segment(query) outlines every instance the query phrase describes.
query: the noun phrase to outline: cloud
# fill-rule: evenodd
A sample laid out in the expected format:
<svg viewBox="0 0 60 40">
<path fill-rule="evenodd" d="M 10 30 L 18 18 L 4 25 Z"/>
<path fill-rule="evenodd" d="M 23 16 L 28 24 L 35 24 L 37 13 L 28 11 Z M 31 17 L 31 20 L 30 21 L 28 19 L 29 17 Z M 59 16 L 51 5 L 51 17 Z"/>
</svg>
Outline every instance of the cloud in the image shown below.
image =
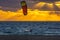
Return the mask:
<svg viewBox="0 0 60 40">
<path fill-rule="evenodd" d="M 34 1 L 40 1 L 47 2 L 48 1 L 49 2 L 58 1 L 60 0 L 31 0 Z"/>
<path fill-rule="evenodd" d="M 1 6 L 0 6 L 1 9 L 3 7 Z"/>
<path fill-rule="evenodd" d="M 53 3 L 41 2 L 39 2 L 35 4 L 34 7 L 35 8 L 39 9 L 40 10 L 47 11 L 45 10 L 50 11 L 55 11 L 53 10 L 58 11 L 60 11 L 60 3 L 59 2 Z"/>
<path fill-rule="evenodd" d="M 15 8 L 21 8 L 20 4 L 19 6 L 19 1 L 17 0 L 0 0 L 0 6 L 3 6 L 1 7 L 3 8 L 0 7 L 0 9 L 5 10 L 18 10 Z"/>
<path fill-rule="evenodd" d="M 6 10 L 16 10 L 16 8 L 20 9 L 21 8 L 21 4 L 20 3 L 22 0 L 0 0 L 0 6 L 2 6 L 2 9 L 4 9 L 4 10 L 6 9 Z M 46 2 L 46 0 L 25 0 L 27 3 L 28 8 L 31 8 L 34 9 L 34 7 L 32 7 L 34 5 L 42 1 L 45 1 Z M 58 0 L 48 0 L 49 2 L 52 2 L 52 1 L 58 1 Z M 59 7 L 59 6 L 58 6 Z M 0 8 L 1 8 L 1 7 Z M 39 8 L 38 9 L 39 9 Z"/>
</svg>

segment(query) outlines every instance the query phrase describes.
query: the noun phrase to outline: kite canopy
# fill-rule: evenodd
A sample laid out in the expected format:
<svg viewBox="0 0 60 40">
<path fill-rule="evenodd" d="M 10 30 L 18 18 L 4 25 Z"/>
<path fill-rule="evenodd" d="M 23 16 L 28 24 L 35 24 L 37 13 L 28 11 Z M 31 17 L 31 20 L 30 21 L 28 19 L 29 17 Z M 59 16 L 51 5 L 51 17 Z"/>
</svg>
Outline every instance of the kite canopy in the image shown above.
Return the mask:
<svg viewBox="0 0 60 40">
<path fill-rule="evenodd" d="M 27 5 L 25 1 L 21 1 L 21 6 L 23 10 L 23 14 L 26 15 L 27 15 Z"/>
</svg>

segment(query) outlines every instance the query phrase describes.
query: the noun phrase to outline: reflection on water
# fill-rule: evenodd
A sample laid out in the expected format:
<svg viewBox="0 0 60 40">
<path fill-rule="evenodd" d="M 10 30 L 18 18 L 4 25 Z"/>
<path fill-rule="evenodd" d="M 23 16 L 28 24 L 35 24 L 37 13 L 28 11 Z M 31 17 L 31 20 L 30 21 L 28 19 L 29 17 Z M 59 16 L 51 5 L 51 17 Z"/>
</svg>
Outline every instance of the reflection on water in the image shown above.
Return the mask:
<svg viewBox="0 0 60 40">
<path fill-rule="evenodd" d="M 20 35 L 60 35 L 60 22 L 0 22 L 0 35 L 17 35 L 15 34 Z"/>
</svg>

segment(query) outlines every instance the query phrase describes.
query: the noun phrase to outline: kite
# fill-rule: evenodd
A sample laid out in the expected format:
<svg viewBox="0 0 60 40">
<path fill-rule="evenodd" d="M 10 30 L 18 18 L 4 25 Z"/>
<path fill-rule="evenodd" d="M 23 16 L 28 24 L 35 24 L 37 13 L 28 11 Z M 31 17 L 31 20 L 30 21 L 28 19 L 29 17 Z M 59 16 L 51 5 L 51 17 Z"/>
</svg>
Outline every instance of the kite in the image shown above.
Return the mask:
<svg viewBox="0 0 60 40">
<path fill-rule="evenodd" d="M 24 15 L 27 15 L 27 5 L 25 1 L 21 1 L 21 5 L 23 12 Z"/>
</svg>

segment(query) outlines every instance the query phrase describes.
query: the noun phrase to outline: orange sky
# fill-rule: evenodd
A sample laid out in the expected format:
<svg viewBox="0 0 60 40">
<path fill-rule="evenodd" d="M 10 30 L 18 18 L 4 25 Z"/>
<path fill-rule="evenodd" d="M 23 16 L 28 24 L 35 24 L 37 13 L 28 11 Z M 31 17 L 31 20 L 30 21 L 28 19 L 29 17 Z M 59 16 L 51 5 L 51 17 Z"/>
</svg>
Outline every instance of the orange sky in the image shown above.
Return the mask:
<svg viewBox="0 0 60 40">
<path fill-rule="evenodd" d="M 36 10 L 34 10 L 33 11 L 31 9 L 28 9 L 28 15 L 26 16 L 23 15 L 22 10 L 19 10 L 15 12 L 11 12 L 11 11 L 3 11 L 3 10 L 0 10 L 0 21 L 60 21 L 60 15 L 59 14 L 57 15 L 53 10 L 52 12 L 51 11 L 41 11 L 36 9 Z M 58 12 L 60 13 L 59 11 Z M 51 13 L 50 12 L 51 12 Z"/>
<path fill-rule="evenodd" d="M 16 12 L 11 12 L 11 11 L 3 11 L 3 10 L 0 10 L 0 21 L 60 21 L 60 11 L 57 11 L 58 13 L 55 13 L 55 11 L 41 11 L 37 9 L 32 10 L 32 9 L 28 9 L 28 15 L 25 16 L 23 15 L 22 9 L 18 10 Z M 39 7 L 39 4 L 41 8 L 45 4 L 42 2 L 42 3 L 39 3 L 34 6 Z M 52 9 L 53 8 L 53 5 L 52 4 L 47 5 Z M 60 8 L 60 3 L 58 3 L 56 2 L 56 4 Z M 41 6 L 40 4 L 42 4 Z M 49 5 L 50 5 L 50 6 Z M 58 14 L 59 13 L 59 14 Z"/>
</svg>

